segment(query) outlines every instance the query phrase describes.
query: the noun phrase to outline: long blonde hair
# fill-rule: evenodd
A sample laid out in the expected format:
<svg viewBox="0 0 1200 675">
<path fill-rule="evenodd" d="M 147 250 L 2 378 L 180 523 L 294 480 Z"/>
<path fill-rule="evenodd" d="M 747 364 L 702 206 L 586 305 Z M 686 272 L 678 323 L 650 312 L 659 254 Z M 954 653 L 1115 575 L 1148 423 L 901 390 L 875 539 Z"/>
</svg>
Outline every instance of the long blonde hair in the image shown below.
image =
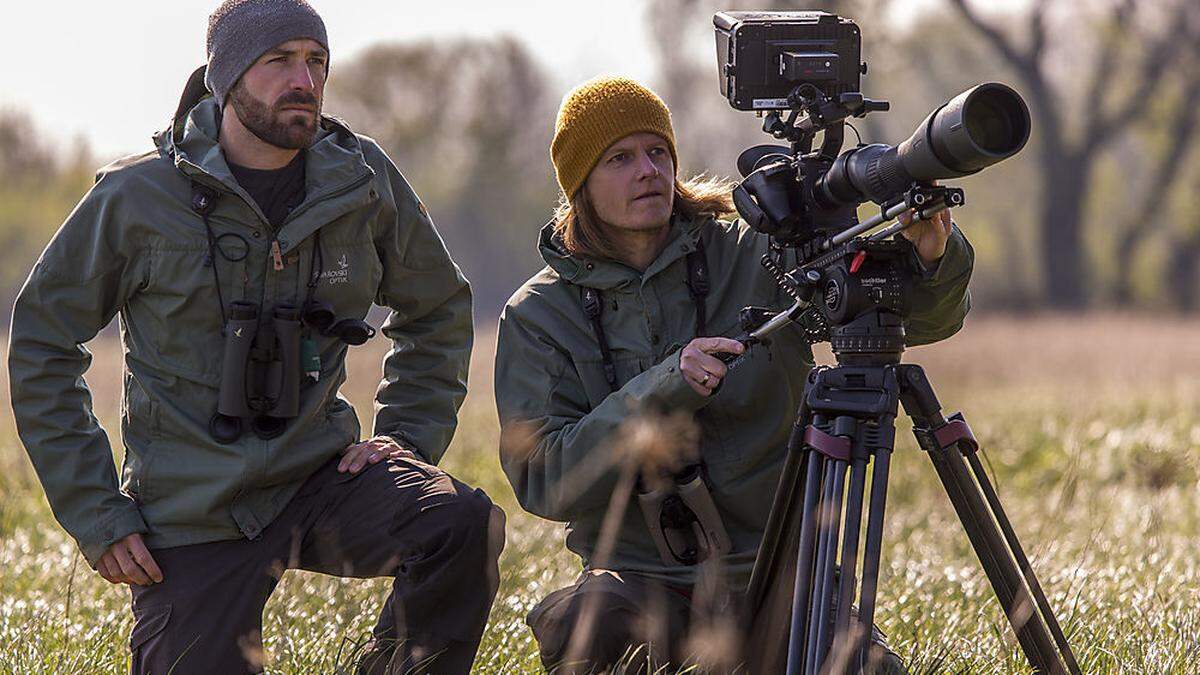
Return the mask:
<svg viewBox="0 0 1200 675">
<path fill-rule="evenodd" d="M 555 234 L 569 254 L 597 259 L 618 259 L 618 253 L 604 233 L 602 222 L 597 214 L 584 186 L 569 200 L 564 197 L 557 207 L 553 218 Z M 686 181 L 674 180 L 673 214 L 688 219 L 718 218 L 735 213 L 731 195 L 733 182 L 700 174 Z"/>
</svg>

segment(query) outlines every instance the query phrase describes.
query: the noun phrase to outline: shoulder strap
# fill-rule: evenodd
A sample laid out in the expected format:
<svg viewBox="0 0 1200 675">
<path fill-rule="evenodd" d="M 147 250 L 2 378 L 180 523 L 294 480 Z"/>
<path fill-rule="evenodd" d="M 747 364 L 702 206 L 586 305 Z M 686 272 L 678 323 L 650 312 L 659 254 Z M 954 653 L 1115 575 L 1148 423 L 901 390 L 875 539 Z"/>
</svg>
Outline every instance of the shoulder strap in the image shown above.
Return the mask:
<svg viewBox="0 0 1200 675">
<path fill-rule="evenodd" d="M 215 204 L 217 194 L 215 190 L 196 181 L 192 181 L 190 206 L 202 219 L 204 224 L 208 251 L 203 264 L 212 268 L 215 287 L 221 314 L 223 331 L 227 321 L 227 317 L 216 260 L 216 240 L 209 222 L 209 215 Z"/>
<path fill-rule="evenodd" d="M 600 291 L 590 287 L 582 287 L 582 301 L 584 312 L 592 326 L 600 348 L 605 376 L 610 388 L 615 392 L 618 388 L 615 367 L 603 328 L 602 322 L 603 302 Z"/>
<path fill-rule="evenodd" d="M 703 337 L 707 334 L 706 321 L 706 297 L 709 291 L 709 277 L 702 237 L 697 237 L 696 250 L 687 255 L 687 262 L 688 274 L 687 283 L 695 308 L 697 320 L 697 337 Z"/>
<path fill-rule="evenodd" d="M 704 337 L 707 331 L 706 320 L 706 297 L 709 291 L 709 278 L 705 253 L 702 239 L 697 239 L 697 249 L 687 255 L 687 285 L 695 306 L 697 329 L 697 337 Z M 596 336 L 600 349 L 605 377 L 613 392 L 618 389 L 615 367 L 602 325 L 603 301 L 601 292 L 594 288 L 581 286 L 581 299 L 584 312 Z"/>
</svg>

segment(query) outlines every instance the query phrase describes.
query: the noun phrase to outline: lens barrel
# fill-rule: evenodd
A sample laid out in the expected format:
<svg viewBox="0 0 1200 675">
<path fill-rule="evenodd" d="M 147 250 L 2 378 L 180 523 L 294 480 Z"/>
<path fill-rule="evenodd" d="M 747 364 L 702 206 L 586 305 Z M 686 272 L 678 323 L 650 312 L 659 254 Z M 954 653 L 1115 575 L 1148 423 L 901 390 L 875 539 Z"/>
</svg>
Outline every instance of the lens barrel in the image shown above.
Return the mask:
<svg viewBox="0 0 1200 675">
<path fill-rule="evenodd" d="M 1027 105 L 1016 91 L 1006 85 L 992 82 L 978 85 L 961 93 L 928 115 L 908 139 L 896 146 L 873 144 L 858 147 L 841 154 L 817 184 L 814 192 L 817 200 L 827 207 L 871 201 L 882 204 L 892 201 L 914 183 L 970 175 L 1014 155 L 1023 148 L 1030 135 L 1031 119 Z"/>
<path fill-rule="evenodd" d="M 1006 85 L 992 82 L 978 85 L 959 94 L 926 118 L 910 138 L 898 146 L 898 155 L 906 171 L 915 179 L 920 181 L 969 175 L 1009 157 L 1023 148 L 1030 135 L 1031 120 L 1028 108 L 1019 94 Z"/>
<path fill-rule="evenodd" d="M 221 415 L 233 417 L 244 417 L 251 414 L 247 393 L 247 371 L 250 352 L 257 334 L 257 320 L 259 308 L 256 303 L 245 301 L 235 301 L 230 303 L 228 320 L 225 329 L 225 341 L 217 410 Z"/>
<path fill-rule="evenodd" d="M 273 324 L 277 347 L 276 360 L 270 370 L 273 377 L 277 378 L 277 395 L 274 399 L 274 404 L 268 415 L 278 418 L 293 418 L 299 413 L 300 357 L 300 344 L 301 310 L 293 305 L 277 305 L 274 309 Z"/>
</svg>

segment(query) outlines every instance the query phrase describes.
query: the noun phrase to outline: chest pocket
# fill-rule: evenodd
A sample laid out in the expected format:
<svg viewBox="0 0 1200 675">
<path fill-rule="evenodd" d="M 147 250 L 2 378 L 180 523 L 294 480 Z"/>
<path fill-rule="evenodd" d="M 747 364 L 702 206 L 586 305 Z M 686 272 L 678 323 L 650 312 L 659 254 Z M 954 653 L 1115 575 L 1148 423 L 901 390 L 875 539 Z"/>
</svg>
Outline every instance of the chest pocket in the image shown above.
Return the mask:
<svg viewBox="0 0 1200 675">
<path fill-rule="evenodd" d="M 368 237 L 353 241 L 342 241 L 334 243 L 324 243 L 319 230 L 310 240 L 310 273 L 309 281 L 312 285 L 311 294 L 314 300 L 329 303 L 338 318 L 365 318 L 376 296 L 382 279 L 383 267 L 373 241 Z"/>
<path fill-rule="evenodd" d="M 651 352 L 651 346 L 647 345 L 644 349 L 619 348 L 611 344 L 603 325 L 604 301 L 602 293 L 595 288 L 580 286 L 581 307 L 598 346 L 598 359 L 590 356 L 575 359 L 588 396 L 590 406 L 594 408 L 611 393 L 616 391 L 632 378 L 649 368 L 658 360 Z M 686 284 L 695 308 L 697 335 L 706 335 L 707 311 L 705 300 L 709 290 L 709 277 L 702 240 L 697 240 L 697 249 L 687 255 L 687 271 Z M 669 353 L 677 348 L 673 346 L 663 353 Z M 651 340 L 657 345 L 658 335 Z"/>
<path fill-rule="evenodd" d="M 247 239 L 221 223 L 214 229 L 223 249 L 230 252 L 229 257 L 211 254 L 203 232 L 178 231 L 149 246 L 148 272 L 145 284 L 124 309 L 128 314 L 126 327 L 138 345 L 154 345 L 137 356 L 173 372 L 189 376 L 201 382 L 215 382 L 219 375 L 219 361 L 207 356 L 221 351 L 222 302 L 227 307 L 231 301 L 246 298 L 249 294 L 247 261 L 256 255 L 265 255 L 265 248 L 254 249 Z"/>
</svg>

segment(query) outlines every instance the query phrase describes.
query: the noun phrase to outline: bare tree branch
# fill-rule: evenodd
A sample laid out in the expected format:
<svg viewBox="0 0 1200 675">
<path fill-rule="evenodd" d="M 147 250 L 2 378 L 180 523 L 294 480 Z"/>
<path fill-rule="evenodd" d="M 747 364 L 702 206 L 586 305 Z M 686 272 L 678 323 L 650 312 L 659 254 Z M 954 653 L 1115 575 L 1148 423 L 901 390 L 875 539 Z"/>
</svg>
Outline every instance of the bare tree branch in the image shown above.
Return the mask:
<svg viewBox="0 0 1200 675">
<path fill-rule="evenodd" d="M 958 11 L 960 15 L 991 43 L 994 48 L 1017 70 L 1020 75 L 1032 85 L 1036 82 L 1041 82 L 1042 75 L 1037 63 L 1031 60 L 1027 54 L 1018 49 L 1015 44 L 995 27 L 985 21 L 969 6 L 965 0 L 949 0 L 950 4 Z M 1035 38 L 1040 40 L 1045 38 Z"/>
<path fill-rule="evenodd" d="M 1027 52 L 1030 63 L 1040 71 L 1041 61 L 1045 49 L 1046 37 L 1045 14 L 1050 3 L 1046 0 L 1040 0 L 1030 11 L 1029 33 L 1032 38 Z"/>
<path fill-rule="evenodd" d="M 1088 126 L 1083 140 L 1085 151 L 1090 151 L 1104 142 L 1117 130 L 1128 124 L 1141 108 L 1156 92 L 1170 68 L 1183 54 L 1196 49 L 1194 40 L 1188 45 L 1190 29 L 1188 19 L 1189 0 L 1181 0 L 1168 22 L 1170 30 L 1149 48 L 1136 75 L 1140 85 L 1112 112 L 1105 114 L 1101 111 L 1102 105 L 1095 106 L 1099 113 L 1091 118 L 1093 123 Z"/>
<path fill-rule="evenodd" d="M 1131 16 L 1136 12 L 1136 1 L 1128 0 L 1117 6 L 1109 24 L 1106 35 L 1102 35 L 1096 47 L 1097 56 L 1092 63 L 1092 67 L 1085 90 L 1085 100 L 1082 142 L 1081 147 L 1087 148 L 1089 139 L 1095 138 L 1098 128 L 1103 123 L 1105 104 L 1108 99 L 1109 91 L 1115 78 L 1116 65 L 1125 60 L 1125 42 L 1122 38 L 1126 33 Z"/>
</svg>

